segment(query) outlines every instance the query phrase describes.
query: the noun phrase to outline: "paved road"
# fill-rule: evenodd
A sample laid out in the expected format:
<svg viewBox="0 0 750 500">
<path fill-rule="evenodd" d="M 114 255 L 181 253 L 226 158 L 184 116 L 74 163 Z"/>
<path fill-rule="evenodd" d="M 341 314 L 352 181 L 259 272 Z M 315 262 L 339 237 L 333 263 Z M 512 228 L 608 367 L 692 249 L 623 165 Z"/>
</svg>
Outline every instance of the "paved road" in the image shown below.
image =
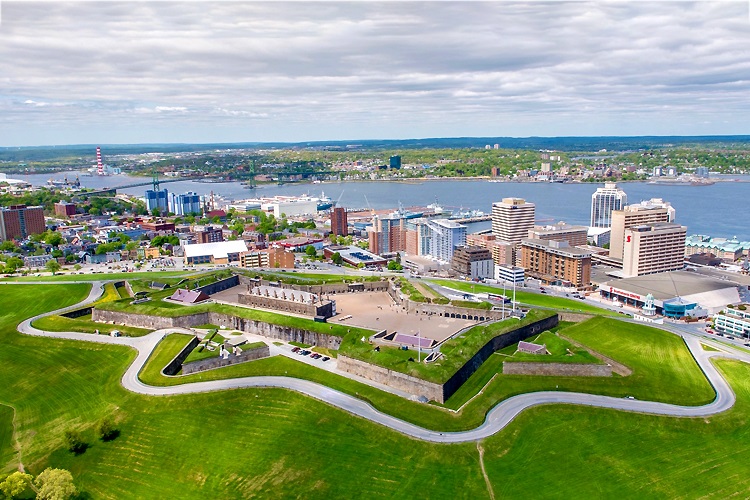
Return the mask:
<svg viewBox="0 0 750 500">
<path fill-rule="evenodd" d="M 250 377 L 183 384 L 178 386 L 163 387 L 149 386 L 140 381 L 137 376 L 155 347 L 167 333 L 185 331 L 192 334 L 190 330 L 173 328 L 155 331 L 143 337 L 113 337 L 72 332 L 45 332 L 31 326 L 32 321 L 40 317 L 78 308 L 94 301 L 102 294 L 104 282 L 95 282 L 88 297 L 77 305 L 37 316 L 19 324 L 18 330 L 24 334 L 131 346 L 139 353 L 122 378 L 122 385 L 127 389 L 137 393 L 156 396 L 165 396 L 252 387 L 270 387 L 294 390 L 414 438 L 432 442 L 455 443 L 481 440 L 499 432 L 524 410 L 535 406 L 551 404 L 573 404 L 649 414 L 682 417 L 705 417 L 728 410 L 734 405 L 735 396 L 731 388 L 709 360 L 714 357 L 727 357 L 750 362 L 750 356 L 722 351 L 706 351 L 701 347 L 699 339 L 690 335 L 683 336 L 688 348 L 716 391 L 716 397 L 713 402 L 702 406 L 684 406 L 587 394 L 551 391 L 522 394 L 503 401 L 490 410 L 484 423 L 473 430 L 443 433 L 426 429 L 404 421 L 379 411 L 364 401 L 314 382 L 289 377 L 269 376 Z"/>
</svg>

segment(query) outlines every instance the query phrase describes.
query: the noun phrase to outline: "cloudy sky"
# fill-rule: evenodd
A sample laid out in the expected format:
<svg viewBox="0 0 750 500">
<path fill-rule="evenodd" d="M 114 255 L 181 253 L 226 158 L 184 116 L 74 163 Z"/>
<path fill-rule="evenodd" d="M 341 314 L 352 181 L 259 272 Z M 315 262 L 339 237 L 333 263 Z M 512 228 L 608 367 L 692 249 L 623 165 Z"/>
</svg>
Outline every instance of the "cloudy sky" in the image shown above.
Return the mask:
<svg viewBox="0 0 750 500">
<path fill-rule="evenodd" d="M 53 2 L 3 1 L 0 29 L 0 146 L 84 143 L 288 141 L 474 136 L 642 135 L 750 134 L 750 21 L 747 2 L 502 2 L 246 2 Z"/>
</svg>

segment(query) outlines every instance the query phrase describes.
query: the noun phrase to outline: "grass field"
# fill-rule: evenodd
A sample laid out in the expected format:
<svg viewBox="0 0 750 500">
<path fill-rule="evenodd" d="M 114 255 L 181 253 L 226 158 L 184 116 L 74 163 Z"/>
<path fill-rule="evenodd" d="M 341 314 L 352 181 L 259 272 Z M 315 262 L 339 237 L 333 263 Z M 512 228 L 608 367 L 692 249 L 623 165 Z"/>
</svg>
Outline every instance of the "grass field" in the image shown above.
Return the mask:
<svg viewBox="0 0 750 500">
<path fill-rule="evenodd" d="M 0 404 L 0 470 L 5 470 L 10 463 L 10 468 L 17 462 L 17 455 L 13 447 L 12 437 L 13 435 L 13 411 L 12 407 Z"/>
<path fill-rule="evenodd" d="M 120 331 L 123 335 L 135 337 L 144 335 L 150 333 L 151 330 L 135 327 L 105 324 L 92 321 L 91 314 L 77 318 L 71 318 L 55 315 L 43 317 L 33 322 L 33 326 L 46 331 L 52 331 L 56 332 L 69 331 L 94 334 L 97 330 L 102 334 L 108 334 L 114 330 Z"/>
<path fill-rule="evenodd" d="M 582 313 L 609 316 L 618 316 L 616 312 L 594 306 L 583 301 L 554 296 L 546 294 L 540 294 L 516 290 L 516 299 L 519 303 L 528 305 Z M 429 280 L 429 281 L 445 287 L 469 293 L 502 293 L 502 288 L 468 282 L 441 280 Z M 510 292 L 506 291 L 506 295 L 510 296 Z"/>
<path fill-rule="evenodd" d="M 118 380 L 135 355 L 128 348 L 22 336 L 13 330 L 20 319 L 82 299 L 89 287 L 68 286 L 63 297 L 52 285 L 26 290 L 0 286 L 0 301 L 18 300 L 18 307 L 0 312 L 0 401 L 15 405 L 18 411 L 19 433 L 27 469 L 36 474 L 49 465 L 69 469 L 86 498 L 245 498 L 249 497 L 362 498 L 413 498 L 417 496 L 453 498 L 489 498 L 476 444 L 436 445 L 415 441 L 298 394 L 276 389 L 251 389 L 171 397 L 143 397 L 122 390 Z M 745 497 L 750 490 L 750 434 L 746 423 L 750 415 L 750 366 L 720 360 L 719 368 L 729 379 L 738 397 L 734 410 L 706 419 L 678 419 L 570 406 L 545 406 L 526 411 L 501 433 L 480 443 L 489 483 L 496 497 L 652 498 Z M 643 365 L 664 364 L 668 373 L 662 385 L 679 384 L 699 369 L 683 365 L 680 349 L 639 324 L 630 332 L 604 322 L 565 333 L 608 355 L 609 337 L 623 337 L 624 362 L 639 371 L 632 358 L 644 353 Z M 71 426 L 80 429 L 91 447 L 78 457 L 65 450 L 62 433 Z M 107 444 L 95 439 L 94 425 L 104 414 L 113 416 L 122 435 Z M 457 417 L 435 408 L 408 402 L 438 426 L 440 414 L 446 423 L 472 421 L 470 410 Z M 497 401 L 501 390 L 475 399 L 467 409 L 488 396 Z M 288 359 L 289 367 L 301 364 Z"/>
<path fill-rule="evenodd" d="M 89 273 L 83 274 L 58 274 L 54 276 L 15 276 L 7 278 L 0 278 L 0 281 L 49 282 L 91 281 L 112 280 L 147 278 L 154 280 L 158 280 L 164 277 L 182 277 L 182 276 L 199 274 L 199 271 L 154 271 L 152 272 L 131 272 L 127 273 L 123 272 L 101 273 L 93 274 Z"/>
<path fill-rule="evenodd" d="M 510 357 L 505 361 L 518 362 L 567 363 L 598 364 L 602 363 L 599 359 L 595 357 L 585 349 L 578 347 L 550 332 L 544 332 L 535 338 L 529 341 L 539 345 L 545 344 L 548 354 L 542 355 L 524 353 L 517 350 L 517 344 L 501 351 L 507 353 Z"/>
</svg>

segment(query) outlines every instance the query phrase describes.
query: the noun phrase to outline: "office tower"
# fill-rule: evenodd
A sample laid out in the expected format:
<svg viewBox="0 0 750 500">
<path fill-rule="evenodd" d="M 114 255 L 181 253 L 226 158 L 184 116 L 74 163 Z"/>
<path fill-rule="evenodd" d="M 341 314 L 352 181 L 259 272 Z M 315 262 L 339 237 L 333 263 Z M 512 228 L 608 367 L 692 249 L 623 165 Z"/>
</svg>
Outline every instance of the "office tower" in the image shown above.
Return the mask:
<svg viewBox="0 0 750 500">
<path fill-rule="evenodd" d="M 345 208 L 341 207 L 335 207 L 331 212 L 331 231 L 333 235 L 340 236 L 348 236 L 348 226 L 347 213 Z"/>
<path fill-rule="evenodd" d="M 589 286 L 591 278 L 591 252 L 571 246 L 565 241 L 555 241 L 536 239 L 524 239 L 521 243 L 521 251 L 520 266 L 525 269 L 526 275 L 537 278 L 546 284 L 559 284 L 581 288 Z"/>
<path fill-rule="evenodd" d="M 661 272 L 678 270 L 684 267 L 685 244 L 687 228 L 678 224 L 667 222 L 658 222 L 638 225 L 625 229 L 625 242 L 623 258 L 623 276 L 632 277 Z"/>
<path fill-rule="evenodd" d="M 610 249 L 609 256 L 618 259 L 623 259 L 623 251 L 626 240 L 625 235 L 625 231 L 629 228 L 639 225 L 650 223 L 663 222 L 669 222 L 670 214 L 670 210 L 666 207 L 638 204 L 626 206 L 623 210 L 612 211 L 612 222 L 610 238 Z"/>
<path fill-rule="evenodd" d="M 590 226 L 595 227 L 610 227 L 612 223 L 611 218 L 612 211 L 620 210 L 626 206 L 627 202 L 627 195 L 623 190 L 617 187 L 616 183 L 605 183 L 604 188 L 599 188 L 592 195 Z"/>
<path fill-rule="evenodd" d="M 401 167 L 401 157 L 397 155 L 395 155 L 390 157 L 389 162 L 389 168 L 394 169 L 400 169 Z"/>
<path fill-rule="evenodd" d="M 525 238 L 528 237 L 528 231 L 534 228 L 535 209 L 535 205 L 519 198 L 505 198 L 500 202 L 493 203 L 492 208 L 492 232 L 499 239 L 517 245 Z"/>
<path fill-rule="evenodd" d="M 13 239 L 20 240 L 24 239 L 33 234 L 40 234 L 46 231 L 43 208 L 40 206 L 27 207 L 26 205 L 14 205 L 0 209 L 0 240 L 4 241 Z"/>
<path fill-rule="evenodd" d="M 166 188 L 158 191 L 150 190 L 146 190 L 145 193 L 146 209 L 150 212 L 157 208 L 163 214 L 169 213 L 169 194 Z"/>
</svg>

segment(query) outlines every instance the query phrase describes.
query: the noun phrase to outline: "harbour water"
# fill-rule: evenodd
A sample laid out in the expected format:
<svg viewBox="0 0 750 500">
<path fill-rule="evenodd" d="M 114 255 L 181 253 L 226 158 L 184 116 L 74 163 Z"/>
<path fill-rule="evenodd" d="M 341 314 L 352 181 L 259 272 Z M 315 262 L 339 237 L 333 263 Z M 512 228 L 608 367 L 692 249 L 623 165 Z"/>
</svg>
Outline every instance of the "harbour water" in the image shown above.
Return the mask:
<svg viewBox="0 0 750 500">
<path fill-rule="evenodd" d="M 224 183 L 207 183 L 192 181 L 178 181 L 161 186 L 176 194 L 192 191 L 205 196 L 212 191 L 227 201 L 260 196 L 289 195 L 320 195 L 322 191 L 343 207 L 383 209 L 396 207 L 423 206 L 436 202 L 448 210 L 477 210 L 490 213 L 492 203 L 507 197 L 520 197 L 536 204 L 537 223 L 545 224 L 562 221 L 572 224 L 589 225 L 591 195 L 601 184 L 579 183 L 535 183 L 523 182 L 491 183 L 484 180 L 427 180 L 423 181 L 390 182 L 386 181 L 307 184 L 264 185 L 252 190 L 246 188 L 238 182 Z M 750 232 L 743 207 L 746 196 L 750 196 L 750 182 L 720 182 L 703 186 L 652 184 L 641 182 L 620 183 L 627 194 L 629 204 L 656 197 L 670 202 L 676 208 L 676 221 L 688 227 L 688 234 L 706 234 L 716 237 L 737 238 L 744 241 L 750 240 Z M 150 179 L 118 175 L 114 176 L 80 176 L 81 186 L 89 188 L 116 187 Z M 47 185 L 48 175 L 13 176 L 36 185 Z M 127 188 L 121 192 L 142 197 L 147 187 Z M 489 223 L 478 223 L 471 226 L 472 231 L 489 227 Z M 59 173 L 51 177 L 61 181 L 67 173 Z M 68 180 L 75 179 L 76 172 L 67 172 Z"/>
</svg>

